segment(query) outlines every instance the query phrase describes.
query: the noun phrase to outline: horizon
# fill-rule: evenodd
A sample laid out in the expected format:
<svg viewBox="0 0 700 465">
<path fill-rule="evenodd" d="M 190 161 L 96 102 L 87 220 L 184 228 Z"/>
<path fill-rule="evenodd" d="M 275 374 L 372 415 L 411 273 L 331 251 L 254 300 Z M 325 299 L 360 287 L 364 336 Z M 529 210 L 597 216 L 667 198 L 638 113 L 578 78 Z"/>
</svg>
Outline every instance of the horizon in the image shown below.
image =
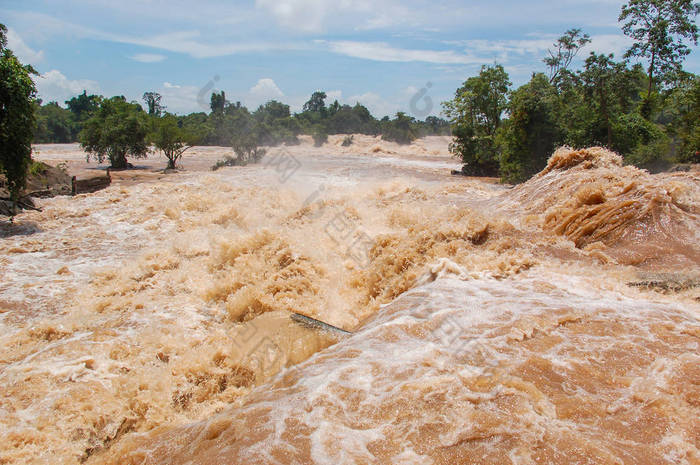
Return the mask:
<svg viewBox="0 0 700 465">
<path fill-rule="evenodd" d="M 358 2 L 318 0 L 251 1 L 235 6 L 212 0 L 197 5 L 200 15 L 191 18 L 188 3 L 178 1 L 173 3 L 124 1 L 116 5 L 103 1 L 74 0 L 57 6 L 49 1 L 7 1 L 5 15 L 9 46 L 25 64 L 32 64 L 41 75 L 34 80 L 44 103 L 55 101 L 65 108 L 65 101 L 87 90 L 88 94 L 121 95 L 141 103 L 143 92 L 159 92 L 168 111 L 176 114 L 209 111 L 209 94 L 223 90 L 231 102 L 239 101 L 252 110 L 272 99 L 288 104 L 297 113 L 314 90 L 327 92 L 327 103 L 364 104 L 378 119 L 402 111 L 419 119 L 441 114 L 441 102 L 450 99 L 465 79 L 477 74 L 482 64 L 502 63 L 515 87 L 527 82 L 533 72 L 546 71 L 542 60 L 550 47 L 568 29 L 581 28 L 593 41 L 579 53 L 575 67 L 591 52 L 612 53 L 619 60 L 631 41 L 622 34 L 617 18 L 624 2 L 600 0 L 592 2 L 573 0 L 552 6 L 545 1 L 529 4 L 526 18 L 517 2 L 506 1 L 486 6 L 447 1 L 436 5 L 421 1 Z M 686 60 L 683 68 L 695 74 L 700 68 L 695 46 Z"/>
</svg>

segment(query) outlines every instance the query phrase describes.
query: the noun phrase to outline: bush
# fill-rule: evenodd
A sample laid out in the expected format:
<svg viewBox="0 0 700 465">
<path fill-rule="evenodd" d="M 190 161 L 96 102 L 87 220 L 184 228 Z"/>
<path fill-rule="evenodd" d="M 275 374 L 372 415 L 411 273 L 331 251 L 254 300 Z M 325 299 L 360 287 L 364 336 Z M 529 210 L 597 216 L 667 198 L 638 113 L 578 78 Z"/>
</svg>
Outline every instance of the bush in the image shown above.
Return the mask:
<svg viewBox="0 0 700 465">
<path fill-rule="evenodd" d="M 240 166 L 246 165 L 237 158 L 229 156 L 224 156 L 223 160 L 218 160 L 211 168 L 212 171 L 215 171 L 223 167 Z"/>
<path fill-rule="evenodd" d="M 382 140 L 392 141 L 402 145 L 407 145 L 417 138 L 413 131 L 412 124 L 414 119 L 402 112 L 398 112 L 394 120 L 384 122 L 382 137 Z"/>
<path fill-rule="evenodd" d="M 354 136 L 352 135 L 347 135 L 349 136 L 345 136 L 341 145 L 344 147 L 347 147 L 352 145 L 354 141 Z"/>
<path fill-rule="evenodd" d="M 313 134 L 314 146 L 316 147 L 320 147 L 328 141 L 328 133 L 322 128 L 317 128 L 315 132 Z"/>
<path fill-rule="evenodd" d="M 670 146 L 671 142 L 668 137 L 661 133 L 658 138 L 646 144 L 640 144 L 630 153 L 625 156 L 624 160 L 626 164 L 631 164 L 638 167 L 646 169 L 652 172 L 660 172 L 668 169 L 673 163 L 670 153 Z"/>
<path fill-rule="evenodd" d="M 260 147 L 260 144 L 258 136 L 255 132 L 243 130 L 234 134 L 231 140 L 231 146 L 236 157 L 236 162 L 235 166 L 244 166 L 250 163 L 258 163 L 264 156 L 266 151 Z"/>
</svg>

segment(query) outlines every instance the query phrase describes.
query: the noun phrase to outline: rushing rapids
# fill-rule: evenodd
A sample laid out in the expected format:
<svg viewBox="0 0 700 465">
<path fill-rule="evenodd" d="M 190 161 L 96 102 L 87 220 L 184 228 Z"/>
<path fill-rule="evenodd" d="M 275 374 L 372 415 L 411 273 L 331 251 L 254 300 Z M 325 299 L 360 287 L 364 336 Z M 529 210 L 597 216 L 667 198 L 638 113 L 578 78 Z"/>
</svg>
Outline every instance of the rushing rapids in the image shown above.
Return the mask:
<svg viewBox="0 0 700 465">
<path fill-rule="evenodd" d="M 24 212 L 15 226 L 3 225 L 1 242 L 0 335 L 0 463 L 611 463 L 697 463 L 700 459 L 700 294 L 695 286 L 699 271 L 700 177 L 695 173 L 653 175 L 621 164 L 618 156 L 600 149 L 558 151 L 542 173 L 515 189 L 474 179 L 450 179 L 445 138 L 430 138 L 405 148 L 357 135 L 354 146 L 340 148 L 340 139 L 319 150 L 308 141 L 296 148 L 273 149 L 261 165 L 202 173 L 223 150 L 196 148 L 190 156 L 196 170 L 167 176 L 148 173 L 135 180 L 125 179 L 100 193 L 41 201 L 44 212 Z M 354 332 L 347 336 L 306 328 L 288 318 L 295 311 Z M 677 279 L 689 284 L 665 293 L 626 285 L 653 276 Z M 42 146 L 40 157 L 78 164 L 79 150 Z"/>
</svg>

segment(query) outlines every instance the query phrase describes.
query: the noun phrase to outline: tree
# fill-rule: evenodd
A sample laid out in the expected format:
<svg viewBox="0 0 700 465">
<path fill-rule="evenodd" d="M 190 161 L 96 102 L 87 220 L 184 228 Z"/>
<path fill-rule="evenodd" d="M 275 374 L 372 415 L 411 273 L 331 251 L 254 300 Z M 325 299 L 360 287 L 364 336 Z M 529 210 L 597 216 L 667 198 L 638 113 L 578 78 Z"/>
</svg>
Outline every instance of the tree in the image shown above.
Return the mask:
<svg viewBox="0 0 700 465">
<path fill-rule="evenodd" d="M 84 121 L 94 114 L 99 107 L 102 99 L 100 96 L 94 95 L 88 95 L 84 89 L 83 93 L 64 102 L 73 115 L 74 115 L 75 121 L 80 122 Z"/>
<path fill-rule="evenodd" d="M 635 57 L 641 59 L 648 60 L 648 84 L 646 100 L 648 106 L 655 80 L 666 82 L 672 79 L 673 75 L 682 69 L 682 62 L 690 52 L 690 48 L 683 42 L 689 40 L 697 46 L 698 36 L 698 29 L 693 18 L 700 13 L 700 5 L 692 0 L 631 0 L 623 5 L 619 19 L 620 23 L 624 21 L 623 30 L 624 34 L 634 39 L 634 43 L 625 54 L 625 59 Z M 647 108 L 647 117 L 650 112 Z"/>
<path fill-rule="evenodd" d="M 233 150 L 236 155 L 237 165 L 245 165 L 249 163 L 257 163 L 264 157 L 266 150 L 259 147 L 258 139 L 255 133 L 245 130 L 240 130 L 235 132 L 231 140 L 231 145 Z"/>
<path fill-rule="evenodd" d="M 57 102 L 50 102 L 46 105 L 42 105 L 37 101 L 36 110 L 36 126 L 34 134 L 34 143 L 67 143 L 74 142 L 75 127 L 76 123 L 72 120 L 72 115 L 70 111 L 59 106 Z"/>
<path fill-rule="evenodd" d="M 667 126 L 669 133 L 677 140 L 678 146 L 676 159 L 680 162 L 693 163 L 700 163 L 700 77 L 695 75 L 687 75 L 679 84 L 668 97 L 667 106 L 670 116 Z"/>
<path fill-rule="evenodd" d="M 315 91 L 312 95 L 308 101 L 304 104 L 303 109 L 304 112 L 311 112 L 320 113 L 322 117 L 326 117 L 327 109 L 325 105 L 325 100 L 327 97 L 326 93 L 321 91 Z"/>
<path fill-rule="evenodd" d="M 153 130 L 149 137 L 149 139 L 158 150 L 162 151 L 168 160 L 167 169 L 175 169 L 184 152 L 193 146 L 200 138 L 194 133 L 178 126 L 178 119 L 173 115 L 167 114 L 164 116 L 153 121 Z"/>
<path fill-rule="evenodd" d="M 507 93 L 510 85 L 509 76 L 501 65 L 482 66 L 479 76 L 468 78 L 456 92 L 453 100 L 443 103 L 446 115 L 452 124 L 453 141 L 450 145 L 450 150 L 455 156 L 459 156 L 465 165 L 465 170 L 472 175 L 485 176 L 497 174 L 499 166 L 495 135 L 500 126 L 502 114 L 507 105 Z"/>
<path fill-rule="evenodd" d="M 615 63 L 613 54 L 608 55 L 591 53 L 585 63 L 585 69 L 580 73 L 583 87 L 589 105 L 594 104 L 597 110 L 598 118 L 605 130 L 605 145 L 610 149 L 613 145 L 613 122 L 618 112 L 613 107 L 617 101 L 617 92 L 625 83 L 624 77 L 626 66 L 622 63 Z"/>
<path fill-rule="evenodd" d="M 409 144 L 416 138 L 412 126 L 415 121 L 413 117 L 407 115 L 403 112 L 398 112 L 395 119 L 385 123 L 383 129 L 382 140 L 393 141 L 399 144 Z"/>
<path fill-rule="evenodd" d="M 100 164 L 107 158 L 110 162 L 112 168 L 123 169 L 128 167 L 127 156 L 138 158 L 145 158 L 148 153 L 148 145 L 146 140 L 148 124 L 146 115 L 138 104 L 128 102 L 122 97 L 113 97 L 102 101 L 98 110 L 85 124 L 79 136 L 81 145 L 88 153 L 88 160 L 92 155 Z"/>
<path fill-rule="evenodd" d="M 212 93 L 211 97 L 210 106 L 212 113 L 223 113 L 226 105 L 225 91 L 221 91 L 220 93 Z"/>
<path fill-rule="evenodd" d="M 589 34 L 583 34 L 581 29 L 575 28 L 569 30 L 562 36 L 557 41 L 554 45 L 555 50 L 548 49 L 549 56 L 543 60 L 549 69 L 550 83 L 554 83 L 566 73 L 573 60 L 584 46 L 591 42 Z"/>
<path fill-rule="evenodd" d="M 149 115 L 159 117 L 166 108 L 165 106 L 161 104 L 162 97 L 159 93 L 153 92 L 145 92 L 142 97 L 147 106 Z"/>
<path fill-rule="evenodd" d="M 500 160 L 500 171 L 504 180 L 508 182 L 522 182 L 545 167 L 547 160 L 561 140 L 561 134 L 557 124 L 558 98 L 556 89 L 543 73 L 534 74 L 530 82 L 522 86 L 511 94 L 508 109 L 510 116 L 503 130 L 499 134 L 499 147 L 503 148 Z"/>
<path fill-rule="evenodd" d="M 11 50 L 7 49 L 6 27 L 0 23 L 0 172 L 5 175 L 8 188 L 13 205 L 13 214 L 21 192 L 25 186 L 27 172 L 31 159 L 33 131 L 35 123 L 35 104 L 36 88 L 30 76 L 38 73 L 29 65 L 23 65 L 15 56 Z"/>
</svg>

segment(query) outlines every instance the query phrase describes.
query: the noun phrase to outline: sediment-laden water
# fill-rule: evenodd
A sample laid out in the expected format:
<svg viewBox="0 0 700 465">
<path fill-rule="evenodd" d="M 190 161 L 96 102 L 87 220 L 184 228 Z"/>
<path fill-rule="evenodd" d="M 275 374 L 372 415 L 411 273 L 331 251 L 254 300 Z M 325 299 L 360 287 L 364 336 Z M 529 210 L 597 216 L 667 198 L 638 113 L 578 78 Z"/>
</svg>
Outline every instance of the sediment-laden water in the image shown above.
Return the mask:
<svg viewBox="0 0 700 465">
<path fill-rule="evenodd" d="M 621 164 L 615 155 L 600 149 L 559 151 L 542 174 L 515 188 L 473 179 L 449 177 L 446 140 L 435 138 L 402 148 L 357 136 L 355 146 L 314 148 L 307 142 L 298 147 L 272 150 L 260 165 L 209 172 L 194 171 L 119 183 L 99 193 L 41 201 L 44 212 L 23 213 L 16 226 L 3 226 L 0 242 L 0 325 L 0 462 L 11 463 L 466 463 L 697 463 L 700 459 L 700 294 L 696 285 L 699 272 L 700 176 L 696 173 L 653 175 Z M 353 332 L 346 336 L 303 327 L 289 318 L 294 311 Z M 192 165 L 210 165 L 214 149 L 193 149 Z M 60 156 L 46 147 L 46 158 Z"/>
</svg>

